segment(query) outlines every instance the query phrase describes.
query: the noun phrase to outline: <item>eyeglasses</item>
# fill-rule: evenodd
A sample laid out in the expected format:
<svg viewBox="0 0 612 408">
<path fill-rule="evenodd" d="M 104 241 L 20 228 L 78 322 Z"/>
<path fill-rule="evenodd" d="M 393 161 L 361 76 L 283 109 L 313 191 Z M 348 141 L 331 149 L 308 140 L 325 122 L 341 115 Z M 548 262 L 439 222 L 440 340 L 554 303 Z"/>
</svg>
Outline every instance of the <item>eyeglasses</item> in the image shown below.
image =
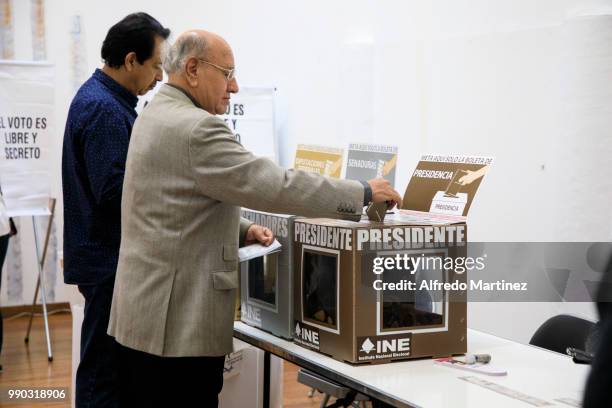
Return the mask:
<svg viewBox="0 0 612 408">
<path fill-rule="evenodd" d="M 201 59 L 198 58 L 199 61 L 212 66 L 218 69 L 224 73 L 226 78 L 228 82 L 234 79 L 235 79 L 235 72 L 236 72 L 235 68 L 230 69 L 222 67 L 205 60 Z"/>
</svg>

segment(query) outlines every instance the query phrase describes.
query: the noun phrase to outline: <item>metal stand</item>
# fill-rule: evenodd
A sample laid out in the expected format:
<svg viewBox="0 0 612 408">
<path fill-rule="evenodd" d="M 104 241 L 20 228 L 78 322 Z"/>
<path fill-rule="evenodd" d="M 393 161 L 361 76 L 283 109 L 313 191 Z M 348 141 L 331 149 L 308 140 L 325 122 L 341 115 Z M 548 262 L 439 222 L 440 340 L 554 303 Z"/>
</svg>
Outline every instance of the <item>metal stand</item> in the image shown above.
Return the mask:
<svg viewBox="0 0 612 408">
<path fill-rule="evenodd" d="M 302 368 L 298 372 L 297 382 L 311 387 L 311 392 L 309 392 L 309 399 L 314 394 L 315 390 L 323 393 L 323 400 L 321 401 L 320 408 L 354 407 L 359 408 L 366 405 L 366 401 L 370 401 L 370 398 L 347 387 L 343 386 L 316 373 Z M 332 396 L 337 399 L 333 404 L 328 405 L 329 401 Z"/>
<path fill-rule="evenodd" d="M 48 247 L 54 216 L 56 203 L 56 199 L 52 198 L 50 201 L 50 214 L 43 249 L 42 258 L 40 254 L 38 235 L 38 230 L 34 216 L 32 216 L 33 228 L 38 270 L 38 277 L 27 331 L 26 336 L 24 340 L 26 344 L 28 343 L 37 301 L 39 289 L 41 293 L 41 302 L 43 310 L 43 316 L 48 354 L 48 360 L 52 362 L 53 358 L 50 336 L 46 297 L 46 285 L 44 272 L 44 268 Z"/>
</svg>

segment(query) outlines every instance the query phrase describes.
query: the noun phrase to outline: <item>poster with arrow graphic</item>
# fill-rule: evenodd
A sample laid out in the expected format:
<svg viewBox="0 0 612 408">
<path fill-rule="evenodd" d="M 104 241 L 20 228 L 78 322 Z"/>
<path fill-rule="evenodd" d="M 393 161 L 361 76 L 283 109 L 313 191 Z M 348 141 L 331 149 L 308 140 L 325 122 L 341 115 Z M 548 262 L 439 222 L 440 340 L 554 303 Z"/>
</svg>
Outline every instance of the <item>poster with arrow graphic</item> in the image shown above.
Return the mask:
<svg viewBox="0 0 612 408">
<path fill-rule="evenodd" d="M 370 180 L 376 178 L 383 178 L 389 181 L 394 188 L 396 166 L 397 168 L 397 154 L 398 148 L 394 146 L 363 144 L 352 143 L 349 146 L 346 173 L 346 179 L 355 180 Z"/>
<path fill-rule="evenodd" d="M 327 176 L 334 178 L 340 178 L 342 169 L 343 157 L 343 149 L 323 146 L 305 145 L 298 145 L 294 163 L 294 168 Z"/>
</svg>

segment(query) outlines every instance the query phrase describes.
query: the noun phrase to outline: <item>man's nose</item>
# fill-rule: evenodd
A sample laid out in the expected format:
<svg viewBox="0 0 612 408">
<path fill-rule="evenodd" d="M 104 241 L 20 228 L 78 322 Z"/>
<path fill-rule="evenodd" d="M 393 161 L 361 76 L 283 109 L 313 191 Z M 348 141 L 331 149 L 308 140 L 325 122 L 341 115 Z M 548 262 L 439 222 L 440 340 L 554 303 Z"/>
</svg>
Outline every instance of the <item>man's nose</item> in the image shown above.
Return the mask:
<svg viewBox="0 0 612 408">
<path fill-rule="evenodd" d="M 239 90 L 239 86 L 236 78 L 232 78 L 232 80 L 228 82 L 227 91 L 230 93 L 237 93 Z"/>
</svg>

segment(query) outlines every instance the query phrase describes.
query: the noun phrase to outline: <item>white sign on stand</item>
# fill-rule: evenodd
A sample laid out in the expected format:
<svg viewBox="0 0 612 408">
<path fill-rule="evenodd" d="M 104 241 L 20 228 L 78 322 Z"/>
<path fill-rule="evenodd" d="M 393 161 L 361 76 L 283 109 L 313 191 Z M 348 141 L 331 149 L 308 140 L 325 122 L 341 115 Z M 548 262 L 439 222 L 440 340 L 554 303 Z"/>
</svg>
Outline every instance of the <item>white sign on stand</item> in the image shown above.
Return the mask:
<svg viewBox="0 0 612 408">
<path fill-rule="evenodd" d="M 239 93 L 232 95 L 227 111 L 221 117 L 234 133 L 238 141 L 248 150 L 258 156 L 266 157 L 278 163 L 278 146 L 275 131 L 274 115 L 275 111 L 274 100 L 276 89 L 272 87 L 242 87 Z"/>
<path fill-rule="evenodd" d="M 53 220 L 56 200 L 50 198 L 50 175 L 52 147 L 57 145 L 54 139 L 54 70 L 53 65 L 43 62 L 0 61 L 0 183 L 9 216 L 32 216 L 35 255 L 37 260 L 38 278 L 32 306 L 33 311 L 40 293 L 49 362 L 53 359 L 46 301 L 46 288 L 44 267 Z M 50 215 L 42 249 L 35 218 L 38 215 Z M 32 311 L 25 340 L 28 344 L 34 314 Z"/>
<path fill-rule="evenodd" d="M 9 214 L 12 216 L 49 215 L 50 184 L 50 166 L 54 136 L 54 67 L 48 63 L 0 61 L 0 183 Z"/>
</svg>

